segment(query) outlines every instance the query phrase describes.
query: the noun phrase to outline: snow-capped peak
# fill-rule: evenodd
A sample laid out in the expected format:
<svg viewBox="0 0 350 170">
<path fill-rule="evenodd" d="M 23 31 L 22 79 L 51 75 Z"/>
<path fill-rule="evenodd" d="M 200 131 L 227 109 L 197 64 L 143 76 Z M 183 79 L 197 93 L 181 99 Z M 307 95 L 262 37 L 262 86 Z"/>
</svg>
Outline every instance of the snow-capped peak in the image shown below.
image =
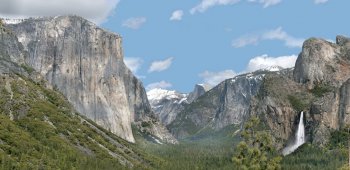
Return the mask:
<svg viewBox="0 0 350 170">
<path fill-rule="evenodd" d="M 167 100 L 183 98 L 187 97 L 187 94 L 181 94 L 177 92 L 172 90 L 168 90 L 157 88 L 156 88 L 147 92 L 147 94 L 149 101 L 158 101 L 164 99 L 169 99 Z"/>
<path fill-rule="evenodd" d="M 275 72 L 278 71 L 283 70 L 283 67 L 279 66 L 270 66 L 261 70 L 266 71 Z"/>
</svg>

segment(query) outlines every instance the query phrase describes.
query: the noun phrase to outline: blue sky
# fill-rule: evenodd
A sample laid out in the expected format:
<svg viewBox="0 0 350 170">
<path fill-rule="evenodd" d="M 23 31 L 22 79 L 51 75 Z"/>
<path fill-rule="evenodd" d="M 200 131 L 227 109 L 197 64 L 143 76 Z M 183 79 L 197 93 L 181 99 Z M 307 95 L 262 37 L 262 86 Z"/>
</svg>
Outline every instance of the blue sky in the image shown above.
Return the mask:
<svg viewBox="0 0 350 170">
<path fill-rule="evenodd" d="M 128 64 L 148 88 L 161 87 L 177 90 L 181 92 L 190 92 L 196 83 L 209 83 L 213 85 L 224 79 L 240 73 L 254 70 L 271 65 L 280 65 L 284 67 L 289 67 L 293 65 L 297 55 L 301 50 L 302 41 L 310 37 L 320 37 L 334 41 L 336 34 L 349 35 L 350 27 L 347 12 L 350 5 L 350 1 L 340 0 L 305 0 L 301 1 L 283 0 L 206 0 L 172 1 L 156 0 L 148 1 L 126 0 L 60 0 L 61 6 L 55 8 L 67 8 L 74 1 L 88 4 L 82 6 L 87 9 L 83 11 L 81 6 L 69 8 L 70 12 L 90 19 L 107 29 L 120 34 L 123 38 L 124 54 Z M 63 10 L 56 13 L 51 13 L 49 4 L 46 11 L 38 11 L 35 15 L 46 15 L 63 14 L 68 10 Z M 15 13 L 4 13 L 0 6 L 0 15 L 5 16 L 27 16 L 30 12 Z M 4 1 L 20 3 L 25 0 L 4 0 Z M 43 0 L 26 0 L 31 2 L 43 3 Z M 172 18 L 173 11 L 177 12 Z"/>
</svg>

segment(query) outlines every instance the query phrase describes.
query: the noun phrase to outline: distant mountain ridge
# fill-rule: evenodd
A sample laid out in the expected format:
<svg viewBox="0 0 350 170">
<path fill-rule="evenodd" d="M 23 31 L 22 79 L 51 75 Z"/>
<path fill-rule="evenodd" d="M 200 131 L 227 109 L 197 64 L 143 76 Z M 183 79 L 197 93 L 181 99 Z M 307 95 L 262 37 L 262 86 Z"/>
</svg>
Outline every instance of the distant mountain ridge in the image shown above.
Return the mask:
<svg viewBox="0 0 350 170">
<path fill-rule="evenodd" d="M 158 118 L 164 126 L 168 125 L 174 121 L 178 113 L 180 113 L 185 107 L 187 105 L 195 100 L 202 95 L 209 89 L 208 85 L 201 84 L 197 84 L 192 92 L 188 94 L 180 93 L 173 90 L 159 89 L 160 88 L 153 89 L 147 92 L 148 99 L 149 99 L 152 109 L 155 113 Z"/>
</svg>

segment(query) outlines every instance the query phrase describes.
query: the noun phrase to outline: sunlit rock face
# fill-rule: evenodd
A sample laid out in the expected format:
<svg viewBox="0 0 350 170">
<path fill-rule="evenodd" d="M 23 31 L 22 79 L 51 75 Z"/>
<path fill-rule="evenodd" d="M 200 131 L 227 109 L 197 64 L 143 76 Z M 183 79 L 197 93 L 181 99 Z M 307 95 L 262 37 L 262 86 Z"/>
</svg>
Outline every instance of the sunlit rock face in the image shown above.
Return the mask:
<svg viewBox="0 0 350 170">
<path fill-rule="evenodd" d="M 147 99 L 146 93 L 141 82 L 133 75 L 125 65 L 123 61 L 122 42 L 121 36 L 107 31 L 100 28 L 94 24 L 80 17 L 74 16 L 61 16 L 57 17 L 28 19 L 17 24 L 8 25 L 18 37 L 18 41 L 22 43 L 25 51 L 29 54 L 25 58 L 25 62 L 32 67 L 47 79 L 52 86 L 62 92 L 79 113 L 91 119 L 101 126 L 121 137 L 131 142 L 135 141 L 132 132 L 131 123 L 135 121 L 139 121 L 151 114 L 151 109 Z"/>
</svg>

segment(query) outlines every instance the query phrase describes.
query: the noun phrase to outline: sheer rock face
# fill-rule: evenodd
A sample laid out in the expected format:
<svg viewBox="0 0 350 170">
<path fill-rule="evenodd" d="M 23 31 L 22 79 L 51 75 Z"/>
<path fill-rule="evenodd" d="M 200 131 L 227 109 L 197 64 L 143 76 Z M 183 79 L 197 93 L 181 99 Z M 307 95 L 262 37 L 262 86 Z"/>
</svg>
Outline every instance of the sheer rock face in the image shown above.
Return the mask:
<svg viewBox="0 0 350 170">
<path fill-rule="evenodd" d="M 349 110 L 350 106 L 349 100 L 350 96 L 349 89 L 350 85 L 350 39 L 343 36 L 337 36 L 335 44 L 321 39 L 316 39 L 312 38 L 304 42 L 303 49 L 297 60 L 294 73 L 294 80 L 299 83 L 306 86 L 309 89 L 314 89 L 321 85 L 326 85 L 332 89 L 321 97 L 320 97 L 312 101 L 309 109 L 311 118 L 308 120 L 314 124 L 312 135 L 313 142 L 320 145 L 325 145 L 330 135 L 331 131 L 343 128 L 350 124 Z"/>
<path fill-rule="evenodd" d="M 321 39 L 317 39 L 313 38 L 306 40 L 303 45 L 303 49 L 298 58 L 295 66 L 294 75 L 294 81 L 305 84 L 306 84 L 310 90 L 318 84 L 329 84 L 335 86 L 339 86 L 349 78 L 350 78 L 350 71 L 349 67 L 350 63 L 349 56 L 350 46 L 349 39 L 342 36 L 337 36 L 337 43 L 335 44 Z"/>
<path fill-rule="evenodd" d="M 208 85 L 202 84 L 196 84 L 194 90 L 190 93 L 189 94 L 187 99 L 188 103 L 191 103 L 198 98 L 204 94 L 211 89 L 210 88 Z"/>
<path fill-rule="evenodd" d="M 252 74 L 247 74 L 226 80 L 204 94 L 187 106 L 176 118 L 171 124 L 167 126 L 172 133 L 179 138 L 185 138 L 190 136 L 207 128 L 215 130 L 219 130 L 229 125 L 238 125 L 242 123 L 249 112 L 252 97 L 258 94 L 263 79 L 265 75 L 264 73 L 256 73 Z"/>
<path fill-rule="evenodd" d="M 47 79 L 52 86 L 62 92 L 73 105 L 78 112 L 119 136 L 131 142 L 135 141 L 132 133 L 131 124 L 136 121 L 142 121 L 143 118 L 151 116 L 152 112 L 144 89 L 141 82 L 134 76 L 124 64 L 121 44 L 122 40 L 120 36 L 102 29 L 90 22 L 82 18 L 74 16 L 61 16 L 53 18 L 29 19 L 17 24 L 9 25 L 18 38 L 19 42 L 23 44 L 24 49 L 28 54 L 25 58 L 25 62 Z"/>
<path fill-rule="evenodd" d="M 23 48 L 22 44 L 18 42 L 16 36 L 12 34 L 11 30 L 4 26 L 0 20 L 0 73 L 1 75 L 8 74 L 12 73 L 27 74 L 24 69 L 20 66 L 24 63 L 24 56 L 27 54 L 23 52 Z"/>
</svg>

